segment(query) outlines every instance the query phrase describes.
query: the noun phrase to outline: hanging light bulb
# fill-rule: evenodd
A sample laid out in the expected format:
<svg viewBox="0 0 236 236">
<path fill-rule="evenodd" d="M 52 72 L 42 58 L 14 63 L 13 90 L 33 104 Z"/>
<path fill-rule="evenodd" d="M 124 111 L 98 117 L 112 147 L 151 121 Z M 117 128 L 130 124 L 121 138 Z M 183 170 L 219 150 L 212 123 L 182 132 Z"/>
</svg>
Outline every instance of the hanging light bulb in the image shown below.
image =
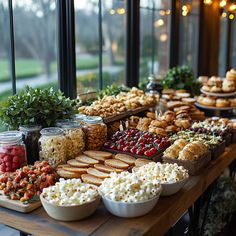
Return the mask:
<svg viewBox="0 0 236 236">
<path fill-rule="evenodd" d="M 222 2 L 221 0 L 219 4 L 221 8 L 225 7 L 227 3 L 227 1 L 226 0 L 222 0 Z"/>
<path fill-rule="evenodd" d="M 234 3 L 233 3 L 229 6 L 228 10 L 229 8 L 229 12 L 230 11 L 232 12 L 236 10 L 236 4 Z"/>
<path fill-rule="evenodd" d="M 226 11 L 225 13 L 224 11 L 221 15 L 222 18 L 225 18 L 227 15 Z"/>
<path fill-rule="evenodd" d="M 232 20 L 234 19 L 234 14 L 230 13 L 232 14 L 229 14 L 229 19 Z"/>
<path fill-rule="evenodd" d="M 211 0 L 204 0 L 204 4 L 209 5 L 211 5 L 213 1 Z"/>
</svg>

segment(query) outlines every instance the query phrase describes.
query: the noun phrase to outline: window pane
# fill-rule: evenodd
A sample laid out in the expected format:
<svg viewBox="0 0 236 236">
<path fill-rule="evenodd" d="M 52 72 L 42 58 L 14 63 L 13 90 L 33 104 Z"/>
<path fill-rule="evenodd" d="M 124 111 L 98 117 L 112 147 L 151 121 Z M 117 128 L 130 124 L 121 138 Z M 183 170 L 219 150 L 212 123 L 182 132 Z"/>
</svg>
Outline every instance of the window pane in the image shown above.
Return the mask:
<svg viewBox="0 0 236 236">
<path fill-rule="evenodd" d="M 225 72 L 226 64 L 226 57 L 227 51 L 226 53 L 227 47 L 227 17 L 224 17 L 224 13 L 221 17 L 220 22 L 220 37 L 219 54 L 219 59 L 218 64 L 219 62 L 218 71 L 220 76 L 225 76 L 226 70 Z"/>
<path fill-rule="evenodd" d="M 75 10 L 75 21 L 76 43 L 76 56 L 77 78 L 77 93 L 84 92 L 90 90 L 94 90 L 96 91 L 99 87 L 99 76 L 98 72 L 99 64 L 99 47 L 98 24 L 98 0 L 74 0 Z"/>
<path fill-rule="evenodd" d="M 230 67 L 235 68 L 236 68 L 236 24 L 235 19 L 230 22 L 232 23 L 231 25 L 232 29 L 231 27 L 232 36 L 231 41 L 232 42 L 231 47 L 230 64 Z M 236 18 L 236 15 L 235 16 Z"/>
<path fill-rule="evenodd" d="M 155 74 L 164 75 L 168 68 L 169 56 L 169 38 L 170 34 L 169 30 L 170 18 L 170 1 L 152 1 L 144 0 L 140 2 L 140 82 L 146 81 L 149 73 Z"/>
<path fill-rule="evenodd" d="M 7 1 L 3 0 L 0 0 L 0 102 L 4 100 L 9 96 L 12 94 L 12 87 L 10 71 L 11 66 L 10 55 L 10 34 L 9 29 L 8 6 Z M 5 127 L 0 124 L 0 132 L 6 129 L 6 127 Z"/>
<path fill-rule="evenodd" d="M 186 1 L 179 1 L 181 2 L 180 7 L 180 24 L 179 45 L 179 64 L 182 65 L 188 65 L 193 68 L 194 72 L 197 73 L 198 45 L 198 39 L 199 17 L 199 1 L 195 0 L 193 1 L 188 1 L 186 4 Z"/>
<path fill-rule="evenodd" d="M 108 0 L 102 1 L 103 7 L 102 5 L 103 21 L 103 87 L 113 84 L 119 85 L 124 83 L 125 77 L 125 55 L 126 25 L 126 1 L 122 0 Z"/>
<path fill-rule="evenodd" d="M 16 67 L 17 87 L 17 91 L 19 91 L 27 85 L 35 87 L 39 87 L 43 88 L 51 86 L 58 87 L 57 62 L 57 46 L 56 27 L 57 29 L 56 20 L 56 0 L 30 0 L 26 1 L 22 0 L 13 0 L 14 27 L 15 43 Z"/>
</svg>

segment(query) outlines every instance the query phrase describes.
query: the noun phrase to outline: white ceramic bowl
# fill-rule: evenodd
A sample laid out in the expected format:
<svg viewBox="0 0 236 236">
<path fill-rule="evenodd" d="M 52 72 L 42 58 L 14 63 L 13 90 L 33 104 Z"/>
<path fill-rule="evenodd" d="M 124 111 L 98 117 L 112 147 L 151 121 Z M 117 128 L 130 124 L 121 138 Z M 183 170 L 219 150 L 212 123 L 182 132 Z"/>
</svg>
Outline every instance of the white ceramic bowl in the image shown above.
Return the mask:
<svg viewBox="0 0 236 236">
<path fill-rule="evenodd" d="M 49 216 L 57 220 L 64 221 L 72 221 L 81 220 L 93 214 L 97 208 L 100 202 L 100 196 L 97 197 L 94 201 L 80 205 L 72 206 L 58 206 L 54 205 L 46 200 L 41 193 L 40 198 L 41 202 L 45 210 Z"/>
<path fill-rule="evenodd" d="M 185 185 L 188 180 L 188 178 L 186 178 L 182 180 L 174 183 L 163 183 L 161 184 L 162 188 L 161 196 L 168 196 L 172 195 L 176 193 Z"/>
<path fill-rule="evenodd" d="M 110 213 L 119 217 L 128 218 L 138 217 L 146 214 L 150 212 L 154 207 L 159 199 L 160 193 L 157 196 L 149 200 L 136 203 L 128 203 L 115 201 L 108 199 L 110 198 L 104 197 L 102 195 L 103 202 L 106 208 Z"/>
</svg>

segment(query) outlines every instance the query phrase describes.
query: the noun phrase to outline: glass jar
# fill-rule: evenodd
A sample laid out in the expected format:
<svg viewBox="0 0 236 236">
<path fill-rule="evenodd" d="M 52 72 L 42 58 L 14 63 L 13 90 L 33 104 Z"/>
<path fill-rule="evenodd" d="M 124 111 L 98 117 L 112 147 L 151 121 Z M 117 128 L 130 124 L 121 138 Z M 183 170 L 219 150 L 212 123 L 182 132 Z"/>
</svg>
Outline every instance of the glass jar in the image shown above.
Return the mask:
<svg viewBox="0 0 236 236">
<path fill-rule="evenodd" d="M 41 136 L 39 140 L 39 156 L 40 160 L 45 160 L 49 162 L 49 164 L 55 167 L 60 164 L 64 164 L 66 161 L 66 138 L 65 138 L 63 129 L 56 127 L 48 127 L 50 128 L 45 128 L 40 131 Z"/>
<path fill-rule="evenodd" d="M 101 117 L 97 116 L 88 116 L 88 117 L 84 119 L 85 125 L 84 123 L 83 130 L 85 134 L 86 143 L 85 141 L 86 146 L 86 150 L 100 150 L 103 146 L 107 138 L 107 127 L 105 123 L 103 123 L 103 121 Z"/>
<path fill-rule="evenodd" d="M 64 130 L 64 134 L 66 138 L 67 157 L 67 160 L 75 158 L 77 156 L 82 153 L 85 147 L 84 137 L 84 133 L 80 124 L 81 123 L 79 123 L 75 121 L 67 121 L 63 122 L 58 122 L 56 125 Z"/>
<path fill-rule="evenodd" d="M 159 94 L 161 96 L 163 89 L 163 87 L 161 83 L 161 79 L 160 75 L 159 77 L 157 77 L 154 75 L 149 75 L 148 79 L 149 81 L 146 87 L 147 92 L 153 94 Z"/>
<path fill-rule="evenodd" d="M 27 163 L 32 165 L 37 161 L 39 160 L 39 152 L 38 143 L 40 136 L 40 131 L 42 128 L 41 126 L 35 125 L 24 125 L 19 127 L 20 132 L 22 132 L 22 137 L 24 142 L 26 146 L 27 154 Z"/>
<path fill-rule="evenodd" d="M 26 148 L 22 140 L 22 133 L 18 131 L 6 131 L 8 132 L 4 132 L 0 133 L 0 171 L 5 172 L 13 172 L 17 169 L 22 167 L 22 166 L 26 165 L 27 161 L 26 156 Z"/>
<path fill-rule="evenodd" d="M 84 118 L 85 120 L 87 116 L 84 114 L 75 114 L 73 120 L 82 124 L 83 124 L 84 120 Z"/>
</svg>

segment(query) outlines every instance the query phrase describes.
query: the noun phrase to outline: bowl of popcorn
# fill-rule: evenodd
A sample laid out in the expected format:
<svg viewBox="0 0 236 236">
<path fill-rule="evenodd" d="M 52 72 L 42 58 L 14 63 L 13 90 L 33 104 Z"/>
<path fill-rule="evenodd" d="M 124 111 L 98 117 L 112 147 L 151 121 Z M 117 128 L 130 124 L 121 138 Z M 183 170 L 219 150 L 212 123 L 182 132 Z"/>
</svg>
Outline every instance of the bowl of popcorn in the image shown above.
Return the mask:
<svg viewBox="0 0 236 236">
<path fill-rule="evenodd" d="M 148 181 L 160 181 L 162 188 L 161 196 L 168 196 L 176 193 L 185 185 L 187 181 L 189 176 L 188 171 L 181 166 L 179 166 L 175 163 L 176 164 L 170 164 L 168 163 L 164 164 L 157 162 L 158 163 L 152 162 L 149 163 L 133 170 L 137 176 L 138 175 L 141 179 Z"/>
<path fill-rule="evenodd" d="M 53 186 L 48 187 L 43 189 L 43 191 L 40 197 L 41 202 L 45 210 L 49 216 L 57 220 L 64 221 L 72 221 L 84 219 L 94 213 L 97 208 L 100 201 L 100 197 L 96 188 L 92 185 L 82 183 L 80 179 L 67 179 L 69 180 L 60 179 L 60 182 L 58 182 Z"/>
<path fill-rule="evenodd" d="M 140 178 L 134 173 L 124 172 L 118 174 L 116 173 L 111 173 L 111 177 L 104 180 L 102 184 L 98 189 L 99 192 L 102 197 L 104 205 L 111 214 L 121 217 L 129 218 L 141 216 L 146 214 L 152 210 L 156 204 L 159 198 L 162 189 L 160 183 L 156 181 L 145 181 Z"/>
</svg>

